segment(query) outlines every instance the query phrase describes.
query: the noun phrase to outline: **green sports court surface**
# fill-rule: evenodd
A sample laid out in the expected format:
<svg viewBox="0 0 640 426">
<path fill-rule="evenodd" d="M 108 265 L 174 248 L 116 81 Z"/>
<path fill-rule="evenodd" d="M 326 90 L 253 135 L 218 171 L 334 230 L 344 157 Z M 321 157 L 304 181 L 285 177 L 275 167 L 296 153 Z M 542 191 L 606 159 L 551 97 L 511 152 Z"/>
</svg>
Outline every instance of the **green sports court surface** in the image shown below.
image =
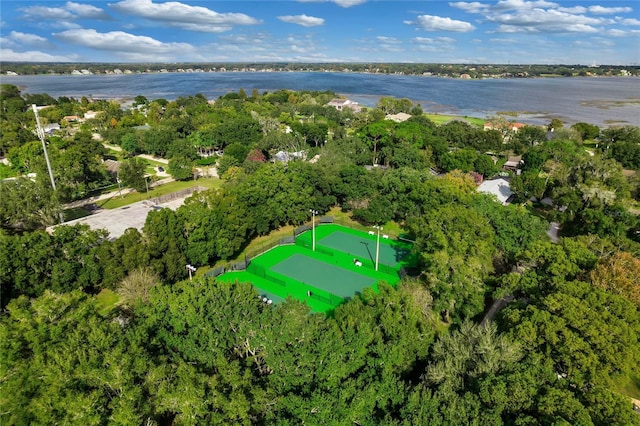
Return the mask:
<svg viewBox="0 0 640 426">
<path fill-rule="evenodd" d="M 277 272 L 298 281 L 320 289 L 325 290 L 334 295 L 344 297 L 350 297 L 364 288 L 369 287 L 378 281 L 374 278 L 365 276 L 356 272 L 350 271 L 301 254 L 295 254 L 272 267 L 271 271 Z"/>
<path fill-rule="evenodd" d="M 345 252 L 356 257 L 360 260 L 368 260 L 375 263 L 376 249 L 377 241 L 358 235 L 337 231 L 317 240 L 316 244 L 322 246 L 338 251 Z M 399 247 L 386 243 L 385 239 L 381 238 L 379 249 L 379 263 L 394 267 L 396 265 L 409 254 L 409 250 L 405 247 Z"/>
<path fill-rule="evenodd" d="M 318 225 L 315 230 L 316 250 L 312 250 L 312 230 L 307 231 L 296 237 L 296 244 L 281 245 L 271 249 L 251 260 L 245 271 L 226 272 L 218 277 L 219 281 L 228 282 L 240 281 L 252 283 L 260 295 L 276 304 L 289 297 L 303 301 L 315 312 L 327 312 L 367 288 L 377 291 L 378 283 L 385 282 L 395 286 L 400 279 L 399 272 L 402 267 L 411 266 L 413 259 L 410 253 L 411 245 L 405 242 L 379 238 L 379 270 L 375 271 L 375 259 L 378 240 L 376 235 L 332 224 Z"/>
</svg>

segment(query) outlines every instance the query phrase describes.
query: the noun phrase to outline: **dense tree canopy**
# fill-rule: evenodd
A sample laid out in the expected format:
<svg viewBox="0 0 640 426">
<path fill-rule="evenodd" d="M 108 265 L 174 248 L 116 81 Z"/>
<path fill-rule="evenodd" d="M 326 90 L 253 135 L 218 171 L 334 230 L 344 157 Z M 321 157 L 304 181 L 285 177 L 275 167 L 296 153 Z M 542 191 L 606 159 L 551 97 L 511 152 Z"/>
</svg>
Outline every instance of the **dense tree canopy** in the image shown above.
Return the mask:
<svg viewBox="0 0 640 426">
<path fill-rule="evenodd" d="M 23 96 L 16 87 L 1 86 L 1 152 L 7 154 L 16 175 L 36 171 L 37 178 L 2 181 L 0 204 L 0 295 L 4 311 L 0 319 L 0 421 L 9 424 L 71 423 L 176 424 L 640 424 L 628 400 L 638 389 L 621 390 L 621 379 L 636 380 L 640 358 L 639 263 L 639 222 L 632 198 L 634 187 L 623 167 L 633 167 L 637 127 L 599 129 L 582 122 L 570 129 L 553 122 L 555 138 L 547 142 L 545 129 L 527 125 L 517 133 L 490 132 L 458 120 L 437 126 L 409 101 L 383 97 L 377 106 L 358 113 L 325 106 L 336 94 L 317 92 L 228 93 L 211 103 L 201 94 L 168 101 L 137 97 L 132 110 L 122 110 L 116 102 Z M 378 223 L 412 237 L 419 264 L 395 288 L 381 283 L 377 291 L 366 289 L 327 315 L 313 314 L 305 303 L 291 299 L 275 306 L 263 304 L 248 283 L 223 283 L 198 275 L 187 282 L 187 263 L 201 269 L 240 258 L 250 242 L 285 226 L 309 223 L 311 208 L 323 214 L 335 208 L 366 226 Z M 101 162 L 108 156 L 94 132 L 133 155 L 139 153 L 167 155 L 170 174 L 179 179 L 191 178 L 195 159 L 213 159 L 223 179 L 220 188 L 196 192 L 180 208 L 152 210 L 141 233 L 132 228 L 116 239 L 84 226 L 62 226 L 47 234 L 41 228 L 54 221 L 61 201 L 81 197 L 97 185 L 113 182 Z M 45 121 L 94 110 L 100 115 L 48 139 L 61 193 L 51 192 L 27 102 L 49 103 Z M 509 180 L 520 204 L 504 206 L 477 192 L 477 177 L 490 178 L 514 151 L 523 154 L 524 170 Z M 125 184 L 146 191 L 145 164 L 135 156 L 121 163 L 119 176 Z M 560 223 L 560 237 L 556 243 L 548 238 L 549 219 Z M 407 112 L 414 116 L 401 124 L 384 118 L 386 114 Z M 306 157 L 279 162 L 274 154 L 304 152 Z M 594 138 L 600 146 L 588 154 L 580 141 Z M 489 309 L 494 299 L 505 298 L 506 307 L 497 313 Z M 540 208 L 528 200 L 551 199 Z"/>
</svg>

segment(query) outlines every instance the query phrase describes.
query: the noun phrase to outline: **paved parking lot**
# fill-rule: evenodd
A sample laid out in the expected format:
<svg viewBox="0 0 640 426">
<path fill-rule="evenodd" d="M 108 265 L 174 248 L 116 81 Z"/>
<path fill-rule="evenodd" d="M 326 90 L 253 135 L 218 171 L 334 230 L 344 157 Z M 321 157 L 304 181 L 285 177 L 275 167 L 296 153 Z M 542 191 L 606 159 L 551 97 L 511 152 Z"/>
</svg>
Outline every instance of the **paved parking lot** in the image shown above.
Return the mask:
<svg viewBox="0 0 640 426">
<path fill-rule="evenodd" d="M 114 239 L 123 235 L 126 229 L 131 228 L 142 230 L 149 212 L 155 209 L 164 208 L 169 208 L 174 210 L 184 203 L 185 197 L 177 198 L 162 204 L 155 204 L 150 201 L 144 201 L 138 202 L 116 209 L 108 209 L 99 210 L 92 215 L 64 223 L 67 225 L 72 225 L 80 223 L 88 224 L 91 229 L 106 229 L 109 233 L 110 238 Z M 55 226 L 47 229 L 55 228 Z"/>
</svg>

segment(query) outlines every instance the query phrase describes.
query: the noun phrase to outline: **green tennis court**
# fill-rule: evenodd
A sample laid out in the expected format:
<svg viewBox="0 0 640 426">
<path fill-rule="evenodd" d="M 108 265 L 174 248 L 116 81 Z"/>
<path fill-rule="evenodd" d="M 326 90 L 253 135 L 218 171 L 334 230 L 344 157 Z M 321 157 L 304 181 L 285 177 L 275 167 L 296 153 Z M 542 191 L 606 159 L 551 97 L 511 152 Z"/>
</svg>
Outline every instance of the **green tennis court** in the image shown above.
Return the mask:
<svg viewBox="0 0 640 426">
<path fill-rule="evenodd" d="M 305 301 L 306 304 L 309 305 L 313 312 L 326 312 L 331 310 L 335 307 L 316 298 L 308 297 L 307 289 L 301 287 L 289 286 L 286 289 L 268 280 L 245 271 L 231 271 L 218 276 L 216 280 L 231 284 L 237 282 L 248 282 L 252 284 L 260 297 L 266 297 L 272 300 L 274 305 L 281 303 L 289 296 L 295 299 Z"/>
<path fill-rule="evenodd" d="M 336 231 L 322 238 L 315 243 L 334 250 L 347 253 L 361 260 L 368 260 L 375 263 L 377 241 L 340 231 Z M 394 267 L 403 259 L 407 257 L 410 252 L 407 248 L 390 244 L 385 240 L 381 238 L 379 246 L 379 263 Z"/>
<path fill-rule="evenodd" d="M 302 254 L 295 254 L 270 268 L 271 271 L 278 273 L 313 287 L 325 290 L 330 293 L 342 297 L 351 297 L 357 292 L 376 283 L 378 280 L 349 270 L 308 257 Z"/>
<path fill-rule="evenodd" d="M 400 241 L 380 238 L 379 271 L 375 267 L 376 247 L 378 243 L 377 236 L 353 229 L 334 224 L 326 224 L 315 228 L 316 250 L 312 250 L 312 230 L 304 232 L 295 237 L 295 244 L 286 244 L 277 246 L 251 259 L 244 271 L 228 271 L 216 278 L 225 282 L 251 282 L 262 298 L 272 299 L 275 305 L 288 297 L 303 301 L 308 304 L 314 312 L 328 312 L 334 309 L 347 299 L 353 297 L 366 288 L 371 288 L 376 291 L 381 280 L 393 286 L 400 281 L 401 269 L 415 264 L 415 257 L 411 253 L 411 245 Z"/>
</svg>

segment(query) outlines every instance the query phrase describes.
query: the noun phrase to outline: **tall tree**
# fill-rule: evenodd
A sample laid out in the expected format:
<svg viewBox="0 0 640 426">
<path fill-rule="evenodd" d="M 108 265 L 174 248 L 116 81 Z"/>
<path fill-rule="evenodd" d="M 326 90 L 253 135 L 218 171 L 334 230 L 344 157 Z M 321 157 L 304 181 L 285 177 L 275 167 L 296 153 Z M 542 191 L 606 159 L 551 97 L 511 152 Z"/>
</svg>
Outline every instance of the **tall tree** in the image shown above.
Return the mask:
<svg viewBox="0 0 640 426">
<path fill-rule="evenodd" d="M 133 187 L 137 192 L 142 192 L 146 191 L 148 187 L 148 183 L 145 176 L 145 171 L 146 165 L 144 161 L 136 157 L 121 162 L 119 173 L 119 178 L 125 186 Z"/>
</svg>

